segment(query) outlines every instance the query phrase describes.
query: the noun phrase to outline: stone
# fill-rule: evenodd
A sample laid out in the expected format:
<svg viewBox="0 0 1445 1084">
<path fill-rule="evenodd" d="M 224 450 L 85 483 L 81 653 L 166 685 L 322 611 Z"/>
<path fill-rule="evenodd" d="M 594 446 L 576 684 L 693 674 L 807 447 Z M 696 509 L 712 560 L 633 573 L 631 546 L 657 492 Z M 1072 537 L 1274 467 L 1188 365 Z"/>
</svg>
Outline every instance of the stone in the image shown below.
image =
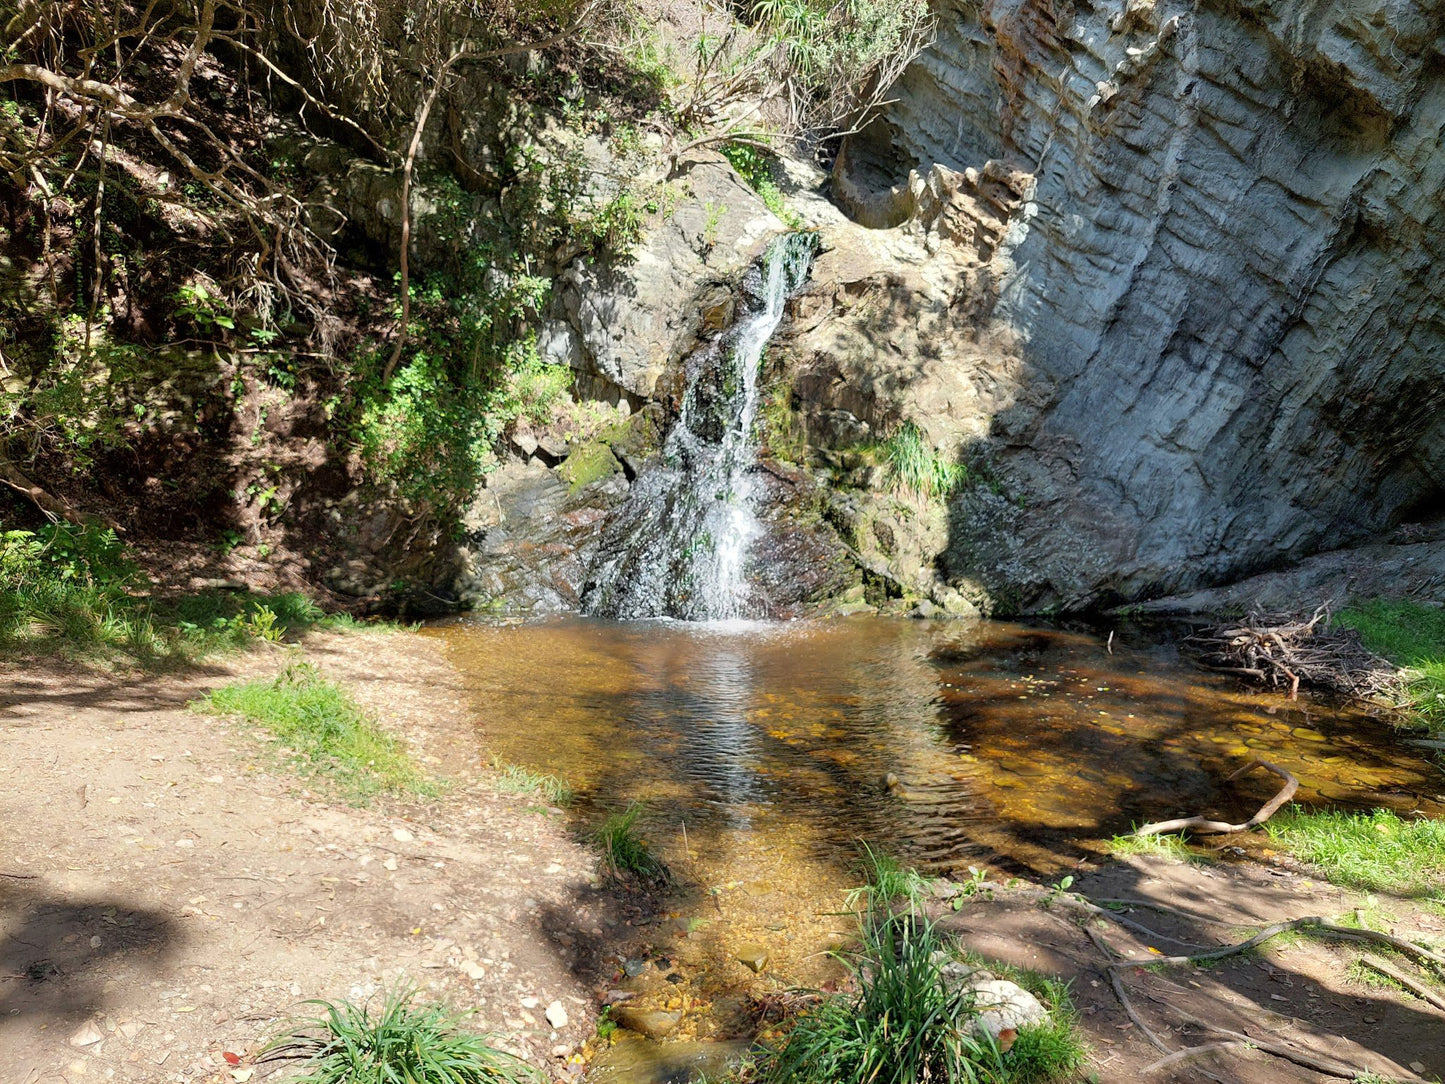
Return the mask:
<svg viewBox="0 0 1445 1084">
<path fill-rule="evenodd" d="M 74 1032 L 70 1036 L 68 1041 L 73 1047 L 87 1047 L 101 1042 L 104 1038 L 104 1034 L 94 1020 L 87 1020 Z"/>
<path fill-rule="evenodd" d="M 553 1000 L 547 1007 L 544 1014 L 547 1021 L 553 1028 L 559 1030 L 566 1027 L 570 1021 L 566 1009 L 560 1001 Z"/>
<path fill-rule="evenodd" d="M 673 1032 L 682 1020 L 682 1012 L 675 1011 L 652 1010 L 627 1006 L 620 1006 L 612 1010 L 612 1017 L 622 1027 L 651 1039 L 660 1040 Z"/>
<path fill-rule="evenodd" d="M 1017 1032 L 1020 1028 L 1041 1024 L 1048 1020 L 1048 1012 L 1035 996 L 1009 980 L 976 976 L 968 979 L 965 986 L 974 994 L 974 1007 L 978 1014 L 972 1024 L 973 1034 L 981 1036 L 986 1032 L 1003 1046 L 1006 1040 L 1011 1046 L 1012 1036 L 1005 1036 L 1009 1032 Z"/>
<path fill-rule="evenodd" d="M 769 953 L 766 947 L 752 942 L 739 945 L 734 955 L 737 961 L 756 973 L 762 973 L 769 960 Z"/>
<path fill-rule="evenodd" d="M 405 843 L 412 842 L 415 838 L 412 832 L 405 828 L 395 828 L 392 833 L 393 840 L 400 843 Z"/>
</svg>

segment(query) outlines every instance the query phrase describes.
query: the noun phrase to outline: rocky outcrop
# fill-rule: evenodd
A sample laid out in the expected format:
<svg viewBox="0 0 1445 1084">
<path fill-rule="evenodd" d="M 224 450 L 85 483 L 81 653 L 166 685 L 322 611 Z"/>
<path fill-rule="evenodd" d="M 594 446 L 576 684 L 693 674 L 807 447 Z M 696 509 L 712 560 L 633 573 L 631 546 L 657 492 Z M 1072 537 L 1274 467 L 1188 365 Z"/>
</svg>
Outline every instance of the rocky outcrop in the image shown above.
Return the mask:
<svg viewBox="0 0 1445 1084">
<path fill-rule="evenodd" d="M 1445 157 L 1440 144 L 1445 87 L 1440 75 L 1443 4 L 1397 0 L 1205 2 L 1138 0 L 1063 6 L 1048 0 L 942 0 L 939 40 L 896 87 L 892 111 L 842 156 L 836 191 L 842 205 L 871 227 L 907 219 L 924 253 L 840 275 L 844 294 L 872 299 L 872 312 L 834 297 L 814 336 L 800 392 L 818 418 L 840 409 L 871 425 L 893 413 L 913 417 L 962 459 L 984 466 L 952 499 L 942 573 L 1004 610 L 1072 609 L 1215 584 L 1366 538 L 1439 507 L 1445 475 L 1445 370 L 1441 350 Z"/>
<path fill-rule="evenodd" d="M 656 211 L 649 216 L 643 241 L 621 261 L 606 263 L 579 258 L 562 272 L 554 287 L 553 319 L 547 322 L 541 342 L 545 356 L 578 370 L 589 390 L 601 397 L 624 395 L 637 404 L 657 395 L 659 379 L 696 345 L 701 335 L 730 324 L 737 279 L 761 251 L 767 239 L 785 229 L 721 156 L 703 153 L 662 185 Z"/>
</svg>

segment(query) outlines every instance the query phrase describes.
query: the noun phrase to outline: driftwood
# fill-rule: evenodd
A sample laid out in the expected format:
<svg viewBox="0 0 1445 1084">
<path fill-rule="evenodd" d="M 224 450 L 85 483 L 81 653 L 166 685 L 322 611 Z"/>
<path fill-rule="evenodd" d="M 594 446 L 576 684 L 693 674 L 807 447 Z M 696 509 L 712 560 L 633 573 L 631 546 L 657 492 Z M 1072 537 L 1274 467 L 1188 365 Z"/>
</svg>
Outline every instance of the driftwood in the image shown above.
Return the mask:
<svg viewBox="0 0 1445 1084">
<path fill-rule="evenodd" d="M 1232 781 L 1257 767 L 1262 767 L 1278 776 L 1285 781 L 1280 790 L 1248 820 L 1239 824 L 1231 824 L 1196 816 L 1146 824 L 1135 830 L 1135 836 L 1149 836 L 1189 829 L 1198 832 L 1216 834 L 1228 834 L 1251 830 L 1262 824 L 1293 797 L 1299 786 L 1298 780 L 1289 772 L 1257 757 L 1228 777 Z"/>
<path fill-rule="evenodd" d="M 1206 668 L 1286 690 L 1294 700 L 1302 683 L 1368 699 L 1392 692 L 1397 668 L 1366 649 L 1355 630 L 1330 625 L 1328 606 L 1320 606 L 1307 620 L 1275 615 L 1252 614 L 1242 622 L 1203 630 L 1185 639 L 1185 643 L 1198 652 L 1199 660 Z"/>
</svg>

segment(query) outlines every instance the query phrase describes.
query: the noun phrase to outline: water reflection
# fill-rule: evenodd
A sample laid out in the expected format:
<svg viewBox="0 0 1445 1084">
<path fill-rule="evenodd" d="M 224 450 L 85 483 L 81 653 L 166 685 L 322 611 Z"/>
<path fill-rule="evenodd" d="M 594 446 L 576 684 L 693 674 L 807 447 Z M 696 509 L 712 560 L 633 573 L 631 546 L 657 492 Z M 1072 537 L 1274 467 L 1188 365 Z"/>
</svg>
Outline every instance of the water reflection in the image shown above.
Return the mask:
<svg viewBox="0 0 1445 1084">
<path fill-rule="evenodd" d="M 682 826 L 714 878 L 737 879 L 736 862 L 769 865 L 779 877 L 842 876 L 863 838 L 918 864 L 954 872 L 974 863 L 1032 873 L 1054 873 L 1133 823 L 1200 811 L 1240 820 L 1271 792 L 1273 781 L 1261 775 L 1225 786 L 1224 778 L 1250 756 L 1265 755 L 1301 777 L 1300 801 L 1441 811 L 1439 771 L 1401 745 L 1385 725 L 1359 711 L 1251 692 L 1188 666 L 1170 645 L 1121 635 L 1110 648 L 1090 633 L 995 623 L 968 625 L 863 619 L 734 628 L 662 622 L 624 623 L 571 619 L 505 627 L 460 623 L 436 630 L 471 681 L 487 747 L 504 759 L 567 776 L 582 797 L 583 810 L 638 799 L 649 801 L 674 848 Z M 890 772 L 900 781 L 891 791 L 881 783 Z"/>
</svg>

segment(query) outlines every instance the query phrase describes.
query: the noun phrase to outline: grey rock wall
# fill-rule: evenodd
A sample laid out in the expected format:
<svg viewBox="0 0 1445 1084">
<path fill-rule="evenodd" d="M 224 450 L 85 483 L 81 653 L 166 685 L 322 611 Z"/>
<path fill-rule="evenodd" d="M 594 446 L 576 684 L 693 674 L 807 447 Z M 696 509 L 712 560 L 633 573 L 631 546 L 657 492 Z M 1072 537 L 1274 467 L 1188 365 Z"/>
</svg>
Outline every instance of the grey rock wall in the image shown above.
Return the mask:
<svg viewBox="0 0 1445 1084">
<path fill-rule="evenodd" d="M 1410 0 L 1256 0 L 1252 2 L 941 0 L 939 42 L 905 75 L 888 118 L 846 148 L 842 191 L 879 194 L 938 164 L 958 173 L 1000 163 L 1034 178 L 1027 201 L 1014 210 L 991 267 L 986 321 L 1012 334 L 1042 405 L 989 418 L 989 437 L 971 450 L 987 457 L 1008 498 L 974 487 L 955 498 L 944 569 L 952 580 L 976 582 L 1015 609 L 1070 608 L 1215 584 L 1355 541 L 1441 509 L 1445 475 L 1445 265 L 1436 261 L 1445 240 L 1445 65 L 1441 51 L 1445 4 Z M 978 299 L 960 308 L 959 323 L 980 324 Z"/>
</svg>

